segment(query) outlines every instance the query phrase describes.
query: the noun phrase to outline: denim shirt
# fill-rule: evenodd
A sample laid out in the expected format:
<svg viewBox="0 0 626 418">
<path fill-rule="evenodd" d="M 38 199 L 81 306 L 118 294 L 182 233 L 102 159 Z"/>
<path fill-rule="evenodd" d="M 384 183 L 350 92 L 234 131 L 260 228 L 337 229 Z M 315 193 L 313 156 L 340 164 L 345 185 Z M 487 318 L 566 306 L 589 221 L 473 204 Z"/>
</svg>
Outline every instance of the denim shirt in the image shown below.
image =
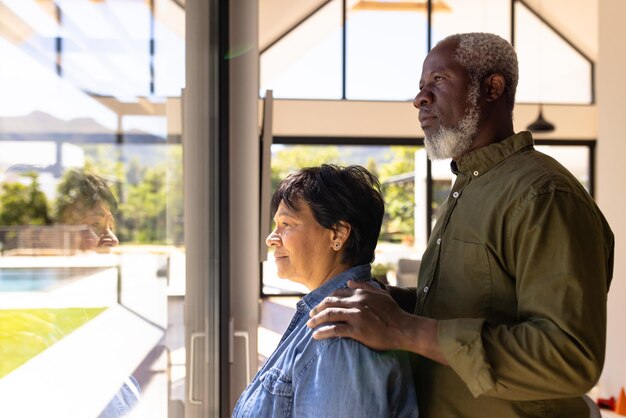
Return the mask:
<svg viewBox="0 0 626 418">
<path fill-rule="evenodd" d="M 352 268 L 334 277 L 301 299 L 297 305 L 297 311 L 278 346 L 242 394 L 234 409 L 233 417 L 323 417 L 327 418 L 390 417 L 418 417 L 417 404 L 409 357 L 407 352 L 381 352 L 370 349 L 355 340 L 344 338 L 333 338 L 317 341 L 312 338 L 312 330 L 306 326 L 310 310 L 335 290 L 347 287 L 347 280 L 371 281 L 370 265 L 361 265 Z"/>
</svg>

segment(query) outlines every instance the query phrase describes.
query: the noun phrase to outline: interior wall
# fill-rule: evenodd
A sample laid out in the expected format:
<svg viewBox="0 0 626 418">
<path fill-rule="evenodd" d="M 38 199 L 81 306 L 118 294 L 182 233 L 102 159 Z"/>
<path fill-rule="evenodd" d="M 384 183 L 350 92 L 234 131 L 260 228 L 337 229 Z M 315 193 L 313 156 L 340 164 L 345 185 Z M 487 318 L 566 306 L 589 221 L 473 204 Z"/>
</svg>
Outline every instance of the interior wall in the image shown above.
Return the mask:
<svg viewBox="0 0 626 418">
<path fill-rule="evenodd" d="M 617 396 L 621 387 L 626 388 L 626 364 L 624 357 L 626 342 L 626 283 L 623 278 L 626 273 L 626 248 L 623 244 L 623 238 L 626 234 L 626 218 L 624 218 L 625 187 L 618 170 L 623 167 L 626 154 L 626 125 L 624 121 L 624 97 L 626 97 L 626 50 L 623 46 L 623 38 L 626 34 L 624 19 L 626 15 L 626 3 L 621 1 L 599 0 L 599 56 L 597 78 L 596 82 L 598 95 L 598 126 L 599 134 L 597 152 L 597 200 L 616 237 L 615 267 L 613 279 L 608 298 L 608 330 L 606 360 L 603 374 L 600 383 L 600 393 L 606 396 Z"/>
<path fill-rule="evenodd" d="M 339 101 L 311 100 L 274 100 L 274 135 L 281 136 L 346 136 L 383 137 L 423 137 L 423 132 L 419 125 L 417 111 L 410 102 Z M 596 105 L 584 106 L 572 106 L 544 105 L 543 114 L 546 119 L 555 124 L 556 130 L 548 134 L 536 135 L 536 138 L 560 139 L 597 139 L 597 109 Z M 525 130 L 527 125 L 534 121 L 538 114 L 538 106 L 521 104 L 515 106 L 514 121 L 516 131 Z M 263 115 L 259 111 L 259 124 Z"/>
</svg>

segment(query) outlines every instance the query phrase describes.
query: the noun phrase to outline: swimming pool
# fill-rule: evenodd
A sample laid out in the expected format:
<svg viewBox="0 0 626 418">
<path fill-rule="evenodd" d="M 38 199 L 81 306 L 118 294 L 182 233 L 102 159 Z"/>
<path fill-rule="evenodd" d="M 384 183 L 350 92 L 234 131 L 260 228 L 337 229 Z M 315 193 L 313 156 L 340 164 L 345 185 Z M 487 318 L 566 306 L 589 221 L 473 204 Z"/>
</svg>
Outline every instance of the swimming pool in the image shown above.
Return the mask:
<svg viewBox="0 0 626 418">
<path fill-rule="evenodd" d="M 78 278 L 88 276 L 103 270 L 103 268 L 50 267 L 42 268 L 32 268 L 0 268 L 0 292 L 21 292 L 44 291 L 63 284 Z"/>
</svg>

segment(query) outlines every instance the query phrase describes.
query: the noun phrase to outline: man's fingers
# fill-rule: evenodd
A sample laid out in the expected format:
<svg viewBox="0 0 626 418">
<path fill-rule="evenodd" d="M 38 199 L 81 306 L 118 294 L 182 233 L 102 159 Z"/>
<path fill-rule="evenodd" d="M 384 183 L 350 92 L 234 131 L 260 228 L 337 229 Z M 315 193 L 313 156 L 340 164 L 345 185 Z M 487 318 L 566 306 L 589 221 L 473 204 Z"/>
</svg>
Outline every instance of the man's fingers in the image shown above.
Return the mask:
<svg viewBox="0 0 626 418">
<path fill-rule="evenodd" d="M 320 340 L 335 337 L 353 337 L 353 328 L 346 324 L 331 324 L 333 325 L 328 325 L 318 328 L 312 335 L 313 339 Z"/>
<path fill-rule="evenodd" d="M 337 297 L 342 298 L 346 298 L 351 296 L 355 294 L 355 291 L 351 289 L 346 288 L 342 288 L 334 291 L 331 295 Z"/>
<path fill-rule="evenodd" d="M 342 289 L 335 291 L 332 295 L 325 298 L 315 307 L 309 312 L 309 316 L 312 317 L 324 310 L 333 307 L 349 308 L 352 304 L 352 301 L 348 298 L 354 294 L 354 290 L 346 289 Z"/>
<path fill-rule="evenodd" d="M 313 316 L 307 321 L 306 325 L 310 328 L 315 328 L 320 325 L 332 322 L 344 322 L 349 321 L 354 314 L 359 312 L 359 310 L 354 308 L 339 308 L 331 307 L 323 310 Z"/>
<path fill-rule="evenodd" d="M 379 288 L 368 282 L 361 282 L 350 280 L 347 282 L 348 288 L 353 289 L 376 290 L 380 290 Z"/>
</svg>

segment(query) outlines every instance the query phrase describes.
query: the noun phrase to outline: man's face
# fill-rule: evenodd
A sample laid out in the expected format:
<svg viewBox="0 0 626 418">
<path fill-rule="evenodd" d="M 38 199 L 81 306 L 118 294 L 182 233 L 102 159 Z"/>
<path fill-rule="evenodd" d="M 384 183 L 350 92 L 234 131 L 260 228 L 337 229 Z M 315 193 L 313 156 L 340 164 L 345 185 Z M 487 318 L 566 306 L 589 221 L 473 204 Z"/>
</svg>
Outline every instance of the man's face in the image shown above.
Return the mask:
<svg viewBox="0 0 626 418">
<path fill-rule="evenodd" d="M 477 134 L 480 111 L 478 106 L 479 84 L 470 85 L 470 80 L 466 71 L 454 58 L 454 52 L 457 45 L 455 40 L 449 40 L 440 44 L 431 51 L 424 61 L 422 75 L 420 82 L 420 90 L 414 101 L 414 105 L 419 111 L 419 118 L 421 126 L 425 134 L 425 144 L 429 158 L 438 159 L 457 158 L 468 150 Z"/>
</svg>

